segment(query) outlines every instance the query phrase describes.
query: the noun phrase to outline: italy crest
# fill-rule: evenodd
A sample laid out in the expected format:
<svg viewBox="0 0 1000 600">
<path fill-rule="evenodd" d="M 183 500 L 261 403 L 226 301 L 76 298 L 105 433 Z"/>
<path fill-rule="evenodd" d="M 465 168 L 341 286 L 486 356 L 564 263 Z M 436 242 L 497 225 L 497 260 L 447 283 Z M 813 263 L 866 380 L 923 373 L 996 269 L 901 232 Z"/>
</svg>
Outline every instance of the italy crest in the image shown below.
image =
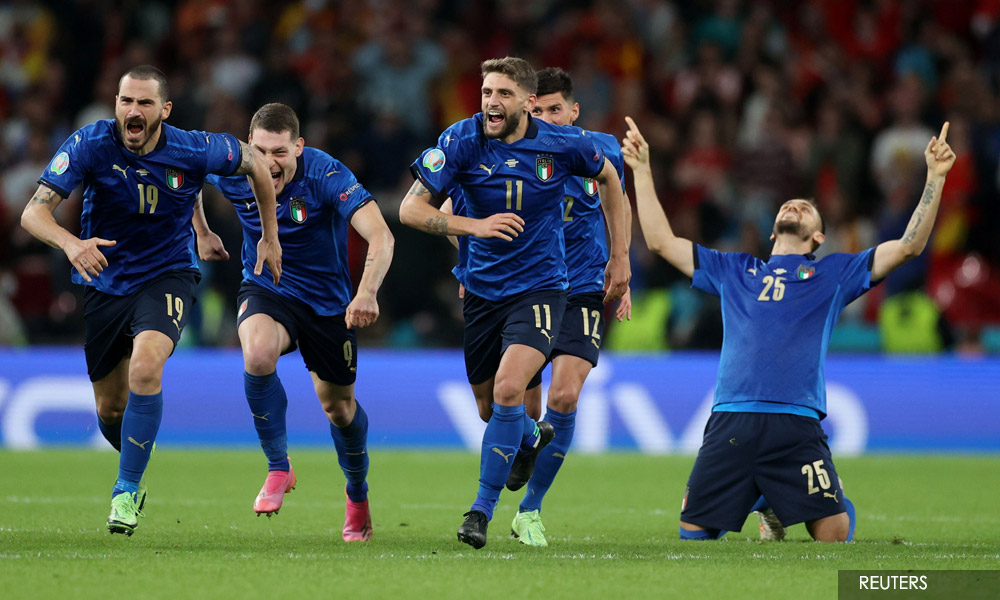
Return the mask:
<svg viewBox="0 0 1000 600">
<path fill-rule="evenodd" d="M 585 192 L 590 196 L 594 196 L 598 191 L 598 186 L 596 180 L 589 178 L 583 178 L 583 188 Z"/>
<path fill-rule="evenodd" d="M 184 182 L 184 172 L 170 168 L 167 168 L 165 173 L 167 186 L 174 190 L 180 189 Z"/>
<path fill-rule="evenodd" d="M 536 157 L 536 176 L 542 181 L 548 181 L 553 176 L 554 170 L 554 160 L 550 157 Z"/>
<path fill-rule="evenodd" d="M 307 212 L 305 202 L 303 199 L 293 199 L 290 203 L 290 215 L 293 221 L 297 223 L 303 223 L 307 217 Z"/>
</svg>

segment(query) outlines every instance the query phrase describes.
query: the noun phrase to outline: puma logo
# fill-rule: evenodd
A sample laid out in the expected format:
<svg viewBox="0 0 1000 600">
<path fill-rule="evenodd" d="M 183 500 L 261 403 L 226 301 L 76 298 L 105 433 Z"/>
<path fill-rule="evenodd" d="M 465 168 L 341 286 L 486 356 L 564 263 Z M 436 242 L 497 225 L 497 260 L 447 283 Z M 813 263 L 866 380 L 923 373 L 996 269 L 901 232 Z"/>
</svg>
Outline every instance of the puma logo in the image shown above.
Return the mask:
<svg viewBox="0 0 1000 600">
<path fill-rule="evenodd" d="M 481 163 L 478 167 L 486 171 L 488 175 L 492 175 L 492 172 L 495 167 L 495 164 L 492 166 L 488 168 L 484 163 Z"/>
<path fill-rule="evenodd" d="M 364 451 L 357 453 L 347 452 L 345 453 L 349 456 L 362 456 L 366 454 L 366 451 Z"/>
<path fill-rule="evenodd" d="M 507 454 L 503 453 L 499 448 L 495 447 L 491 449 L 493 450 L 492 451 L 498 454 L 502 457 L 503 457 L 506 463 L 509 463 L 510 458 L 514 455 L 514 452 Z"/>
<path fill-rule="evenodd" d="M 565 459 L 565 455 L 561 453 L 557 452 L 555 452 L 551 455 L 556 458 Z"/>
<path fill-rule="evenodd" d="M 600 349 L 600 347 L 598 343 L 592 338 L 591 337 L 590 341 L 595 347 L 596 348 Z"/>
<path fill-rule="evenodd" d="M 127 171 L 129 168 L 127 165 L 124 169 L 116 164 L 113 164 L 113 171 L 120 171 L 123 175 L 126 180 L 127 178 Z"/>
<path fill-rule="evenodd" d="M 747 273 L 751 274 L 752 276 L 756 276 L 756 269 L 754 268 L 749 268 L 748 270 L 747 268 Z"/>
<path fill-rule="evenodd" d="M 550 345 L 553 339 L 552 336 L 550 336 L 546 330 L 542 329 L 540 330 L 539 330 L 541 334 L 545 336 Z"/>
<path fill-rule="evenodd" d="M 259 419 L 263 421 L 268 421 L 268 417 L 270 413 L 264 413 L 263 415 L 259 415 L 252 413 L 252 416 L 257 419 Z"/>
<path fill-rule="evenodd" d="M 328 177 L 332 176 L 334 174 L 339 173 L 339 170 L 334 170 L 329 172 L 324 176 Z"/>
<path fill-rule="evenodd" d="M 133 437 L 130 436 L 126 439 L 143 450 L 146 450 L 145 446 L 150 443 L 150 439 L 142 443 L 137 442 Z"/>
<path fill-rule="evenodd" d="M 835 502 L 839 503 L 839 499 L 837 497 L 837 493 L 841 490 L 835 490 L 834 493 L 824 492 L 823 494 L 824 498 L 830 498 L 834 499 Z"/>
</svg>

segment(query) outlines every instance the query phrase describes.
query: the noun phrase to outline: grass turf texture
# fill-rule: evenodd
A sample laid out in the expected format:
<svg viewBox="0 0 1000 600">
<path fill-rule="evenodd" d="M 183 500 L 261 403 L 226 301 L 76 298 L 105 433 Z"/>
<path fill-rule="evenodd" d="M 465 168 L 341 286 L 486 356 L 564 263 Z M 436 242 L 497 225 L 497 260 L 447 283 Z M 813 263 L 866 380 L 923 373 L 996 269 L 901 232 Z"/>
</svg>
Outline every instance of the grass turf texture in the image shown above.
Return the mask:
<svg viewBox="0 0 1000 600">
<path fill-rule="evenodd" d="M 0 596 L 7 598 L 285 598 L 292 592 L 302 597 L 383 598 L 719 598 L 724 597 L 837 598 L 837 569 L 1000 569 L 1000 516 L 998 512 L 1000 457 L 869 457 L 837 461 L 859 515 L 856 544 L 812 544 L 802 524 L 792 527 L 785 543 L 759 543 L 756 518 L 718 542 L 682 542 L 677 539 L 677 522 L 683 489 L 693 458 L 632 455 L 571 456 L 546 499 L 543 515 L 549 548 L 524 547 L 509 537 L 509 526 L 522 493 L 505 492 L 490 527 L 488 545 L 479 552 L 457 541 L 455 532 L 475 495 L 479 457 L 470 453 L 373 451 L 370 480 L 375 535 L 371 542 L 346 544 L 340 540 L 344 504 L 343 481 L 334 452 L 294 451 L 292 455 L 299 483 L 275 518 L 255 517 L 250 506 L 266 474 L 266 463 L 258 451 L 191 451 L 159 447 L 147 473 L 149 499 L 135 536 L 110 535 L 104 526 L 117 464 L 117 453 L 92 451 L 0 452 Z"/>
</svg>

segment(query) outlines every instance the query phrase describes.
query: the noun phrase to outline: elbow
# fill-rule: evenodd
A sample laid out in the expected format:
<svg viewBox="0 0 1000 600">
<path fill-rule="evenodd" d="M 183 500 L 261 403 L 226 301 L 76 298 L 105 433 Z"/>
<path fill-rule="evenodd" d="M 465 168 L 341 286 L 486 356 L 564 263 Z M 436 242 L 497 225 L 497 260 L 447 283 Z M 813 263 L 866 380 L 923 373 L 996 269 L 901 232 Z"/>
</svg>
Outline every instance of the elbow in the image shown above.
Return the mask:
<svg viewBox="0 0 1000 600">
<path fill-rule="evenodd" d="M 405 197 L 400 205 L 399 212 L 399 219 L 402 224 L 412 227 L 414 226 L 414 212 L 412 202 L 409 197 Z"/>
<path fill-rule="evenodd" d="M 901 249 L 903 262 L 907 262 L 921 255 L 926 247 L 926 241 L 919 243 L 904 244 Z"/>
</svg>

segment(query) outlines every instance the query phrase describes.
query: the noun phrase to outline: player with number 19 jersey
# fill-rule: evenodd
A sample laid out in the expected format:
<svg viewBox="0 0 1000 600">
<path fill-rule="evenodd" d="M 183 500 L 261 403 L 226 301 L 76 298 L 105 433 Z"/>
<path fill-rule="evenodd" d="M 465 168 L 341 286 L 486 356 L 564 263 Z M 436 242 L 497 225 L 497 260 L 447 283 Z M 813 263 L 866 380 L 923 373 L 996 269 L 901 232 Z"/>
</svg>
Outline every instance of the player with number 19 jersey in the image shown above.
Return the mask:
<svg viewBox="0 0 1000 600">
<path fill-rule="evenodd" d="M 483 132 L 483 114 L 479 113 L 448 128 L 440 137 L 437 146 L 426 150 L 411 167 L 414 175 L 436 196 L 447 190 L 452 182 L 463 188 L 467 217 L 482 219 L 498 213 L 513 212 L 525 219 L 524 231 L 511 241 L 469 237 L 465 287 L 474 294 L 490 301 L 497 301 L 533 290 L 566 290 L 568 285 L 563 236 L 563 194 L 567 178 L 573 175 L 590 178 L 596 177 L 603 169 L 605 156 L 592 135 L 579 128 L 555 126 L 527 115 L 528 123 L 526 136 L 512 143 L 487 138 Z"/>
<path fill-rule="evenodd" d="M 284 259 L 280 284 L 276 286 L 266 268 L 262 275 L 253 275 L 257 259 L 256 242 L 261 236 L 260 218 L 254 203 L 254 195 L 246 177 L 208 177 L 206 182 L 218 188 L 232 203 L 241 222 L 244 234 L 242 253 L 244 279 L 282 296 L 291 297 L 306 303 L 320 316 L 332 316 L 344 313 L 351 300 L 352 286 L 348 264 L 347 227 L 356 211 L 374 199 L 346 166 L 323 151 L 306 146 L 298 160 L 294 177 L 284 188 L 277 198 L 277 218 Z"/>
<path fill-rule="evenodd" d="M 101 248 L 109 263 L 100 275 L 87 283 L 74 268 L 72 275 L 73 283 L 91 286 L 104 293 L 119 296 L 125 295 L 167 271 L 198 268 L 191 221 L 194 203 L 208 173 L 230 175 L 240 166 L 241 158 L 239 143 L 233 135 L 181 130 L 163 122 L 159 143 L 150 153 L 139 155 L 127 150 L 121 140 L 115 119 L 106 119 L 86 126 L 74 133 L 61 147 L 38 181 L 66 199 L 78 185 L 83 184 L 83 208 L 81 218 L 81 238 L 95 237 L 117 241 L 116 245 Z"/>
</svg>

